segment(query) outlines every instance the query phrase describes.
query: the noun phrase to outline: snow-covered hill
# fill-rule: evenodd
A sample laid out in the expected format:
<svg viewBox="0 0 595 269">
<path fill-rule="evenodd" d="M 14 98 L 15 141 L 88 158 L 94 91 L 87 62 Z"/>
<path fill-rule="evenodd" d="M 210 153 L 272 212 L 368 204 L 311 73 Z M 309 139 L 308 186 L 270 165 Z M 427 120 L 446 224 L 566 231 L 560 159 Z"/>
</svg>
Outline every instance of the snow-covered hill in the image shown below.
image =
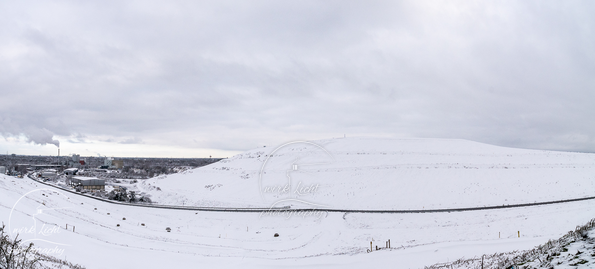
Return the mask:
<svg viewBox="0 0 595 269">
<path fill-rule="evenodd" d="M 262 148 L 254 149 L 217 163 L 178 174 L 154 178 L 140 183 L 137 188 L 152 195 L 152 200 L 162 204 L 209 206 L 263 207 L 290 204 L 294 207 L 308 207 L 307 203 L 294 202 L 274 204 L 278 200 L 298 198 L 305 202 L 318 204 L 331 208 L 356 209 L 425 209 L 488 206 L 568 199 L 595 195 L 595 154 L 518 149 L 501 147 L 463 140 L 435 139 L 394 139 L 348 138 L 305 142 L 296 142 L 277 148 Z M 291 186 L 283 194 L 283 187 L 289 184 L 291 179 Z"/>
<path fill-rule="evenodd" d="M 420 268 L 427 265 L 498 252 L 530 249 L 551 239 L 555 239 L 595 216 L 595 201 L 591 200 L 571 203 L 521 208 L 449 213 L 397 214 L 381 214 L 331 213 L 319 217 L 283 217 L 261 216 L 257 213 L 196 212 L 183 210 L 154 209 L 111 204 L 72 194 L 64 193 L 31 180 L 0 176 L 0 218 L 14 234 L 33 242 L 46 253 L 91 268 L 195 268 L 199 266 L 213 268 L 345 268 L 380 267 L 392 264 L 401 268 Z M 367 253 L 371 241 L 374 246 L 383 247 L 390 238 L 392 248 Z M 172 232 L 165 231 L 168 226 Z"/>
<path fill-rule="evenodd" d="M 346 268 L 381 267 L 414 268 L 492 253 L 526 250 L 567 233 L 595 216 L 595 200 L 518 208 L 446 213 L 400 214 L 331 213 L 312 216 L 273 216 L 254 213 L 210 212 L 136 207 L 108 203 L 61 191 L 26 178 L 0 176 L 0 217 L 14 235 L 35 242 L 36 246 L 61 258 L 92 268 Z M 138 185 L 154 194 L 153 199 L 162 203 L 201 205 L 269 206 L 279 199 L 293 198 L 287 194 L 260 193 L 263 188 L 284 184 L 291 178 L 293 187 L 319 185 L 318 189 L 301 189 L 303 196 L 292 195 L 306 202 L 346 208 L 419 208 L 485 205 L 573 198 L 593 194 L 593 154 L 587 154 L 509 149 L 460 140 L 395 140 L 354 138 L 290 144 L 274 152 L 271 147 L 256 149 L 215 164 L 181 174 L 149 180 Z M 384 247 L 389 239 L 392 247 L 376 251 L 375 247 Z M 374 251 L 368 254 L 371 241 Z M 262 181 L 258 176 L 263 166 Z"/>
</svg>

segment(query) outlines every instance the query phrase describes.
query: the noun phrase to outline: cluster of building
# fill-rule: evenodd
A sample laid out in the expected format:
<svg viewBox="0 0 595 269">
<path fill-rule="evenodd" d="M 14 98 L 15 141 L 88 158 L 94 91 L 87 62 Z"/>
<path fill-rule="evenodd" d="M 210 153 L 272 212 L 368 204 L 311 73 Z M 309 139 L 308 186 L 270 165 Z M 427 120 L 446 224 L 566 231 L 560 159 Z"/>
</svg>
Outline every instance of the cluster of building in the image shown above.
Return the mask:
<svg viewBox="0 0 595 269">
<path fill-rule="evenodd" d="M 210 164 L 222 160 L 219 158 L 155 158 L 133 157 L 113 159 L 113 158 L 97 156 L 89 156 L 82 158 L 77 154 L 70 156 L 34 156 L 25 155 L 8 154 L 4 155 L 0 155 L 0 174 L 22 177 L 28 174 L 44 180 L 55 180 L 60 174 L 60 179 L 64 176 L 68 177 L 68 184 L 85 189 L 103 189 L 104 181 L 97 178 L 108 178 L 143 179 L 150 178 L 156 175 L 176 173 L 182 168 L 186 169 L 198 167 Z"/>
<path fill-rule="evenodd" d="M 65 183 L 81 191 L 86 190 L 92 191 L 95 190 L 105 190 L 105 179 L 100 179 L 96 177 L 92 177 L 77 175 L 78 172 L 87 164 L 85 159 L 81 159 L 79 154 L 74 154 L 71 160 L 68 161 L 69 168 L 65 169 L 62 171 L 66 178 Z M 115 160 L 112 158 L 106 157 L 103 163 L 103 165 L 95 169 L 91 168 L 92 172 L 107 172 L 108 169 L 122 169 L 124 165 L 122 160 Z M 51 169 L 46 169 L 41 171 L 40 176 L 43 178 L 50 179 L 54 178 L 58 175 L 58 171 Z"/>
<path fill-rule="evenodd" d="M 82 159 L 77 153 L 65 160 L 62 156 L 62 161 L 58 164 L 16 164 L 12 165 L 10 170 L 4 166 L 0 166 L 0 174 L 6 174 L 18 176 L 21 176 L 28 173 L 32 174 L 38 178 L 46 180 L 55 180 L 62 173 L 66 178 L 66 184 L 74 187 L 78 190 L 105 190 L 105 179 L 100 179 L 96 177 L 92 177 L 77 175 L 78 172 L 84 169 L 93 172 L 107 172 L 108 170 L 121 169 L 125 166 L 123 160 L 115 160 L 112 158 L 106 157 L 103 161 L 103 165 L 96 168 L 87 168 L 88 164 L 85 159 Z"/>
</svg>

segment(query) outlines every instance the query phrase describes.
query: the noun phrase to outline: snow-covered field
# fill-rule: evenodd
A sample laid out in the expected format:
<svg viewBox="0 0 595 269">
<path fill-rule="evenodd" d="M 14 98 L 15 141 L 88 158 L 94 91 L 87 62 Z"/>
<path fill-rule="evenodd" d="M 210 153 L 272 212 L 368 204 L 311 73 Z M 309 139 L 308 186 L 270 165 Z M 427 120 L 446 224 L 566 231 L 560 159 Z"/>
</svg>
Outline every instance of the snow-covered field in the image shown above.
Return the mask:
<svg viewBox="0 0 595 269">
<path fill-rule="evenodd" d="M 310 216 L 272 216 L 253 213 L 205 212 L 133 207 L 107 203 L 60 191 L 27 179 L 0 176 L 0 216 L 11 231 L 19 230 L 22 237 L 35 240 L 36 246 L 61 253 L 61 258 L 93 268 L 193 268 L 207 266 L 215 268 L 351 268 L 374 267 L 417 268 L 436 263 L 489 253 L 528 249 L 560 236 L 595 217 L 595 200 L 570 203 L 507 209 L 443 213 L 403 214 L 329 213 Z M 420 209 L 494 205 L 576 198 L 594 195 L 595 155 L 589 154 L 510 149 L 461 140 L 412 139 L 398 140 L 353 138 L 291 144 L 276 151 L 271 158 L 266 159 L 275 148 L 259 148 L 218 163 L 182 173 L 140 182 L 137 187 L 151 194 L 154 201 L 164 204 L 216 206 L 268 207 L 283 199 L 294 199 L 281 204 L 297 207 L 315 204 L 333 208 L 368 209 Z M 286 185 L 291 179 L 290 193 L 270 192 L 273 187 Z M 370 245 L 384 247 L 390 238 L 392 248 L 366 253 Z"/>
<path fill-rule="evenodd" d="M 595 154 L 573 153 L 505 148 L 463 140 L 433 139 L 388 139 L 349 138 L 315 141 L 316 145 L 298 142 L 281 147 L 270 156 L 274 148 L 258 148 L 208 166 L 188 171 L 184 173 L 154 178 L 139 184 L 139 189 L 152 195 L 152 200 L 162 204 L 208 206 L 267 207 L 279 200 L 294 198 L 332 208 L 355 209 L 425 209 L 488 206 L 568 199 L 595 195 Z M 292 185 L 287 193 L 280 193 L 279 189 L 288 183 L 288 175 Z M 315 191 L 303 192 L 297 188 L 316 186 Z M 297 164 L 297 170 L 293 170 L 293 164 Z M 294 202 L 294 208 L 301 205 Z"/>
</svg>

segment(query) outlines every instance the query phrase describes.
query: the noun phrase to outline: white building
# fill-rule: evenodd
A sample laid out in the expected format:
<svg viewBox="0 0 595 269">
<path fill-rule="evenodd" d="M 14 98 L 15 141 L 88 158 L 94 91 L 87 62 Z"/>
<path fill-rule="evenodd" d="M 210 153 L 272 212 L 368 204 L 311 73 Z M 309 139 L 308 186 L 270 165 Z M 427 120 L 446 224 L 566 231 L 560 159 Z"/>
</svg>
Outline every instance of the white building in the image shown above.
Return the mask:
<svg viewBox="0 0 595 269">
<path fill-rule="evenodd" d="M 111 167 L 112 165 L 112 163 L 113 159 L 109 157 L 106 157 L 104 161 L 104 166 L 106 166 Z"/>
<path fill-rule="evenodd" d="M 54 179 L 57 175 L 57 171 L 53 169 L 47 169 L 42 171 L 41 172 L 41 176 L 44 178 L 50 179 Z"/>
</svg>

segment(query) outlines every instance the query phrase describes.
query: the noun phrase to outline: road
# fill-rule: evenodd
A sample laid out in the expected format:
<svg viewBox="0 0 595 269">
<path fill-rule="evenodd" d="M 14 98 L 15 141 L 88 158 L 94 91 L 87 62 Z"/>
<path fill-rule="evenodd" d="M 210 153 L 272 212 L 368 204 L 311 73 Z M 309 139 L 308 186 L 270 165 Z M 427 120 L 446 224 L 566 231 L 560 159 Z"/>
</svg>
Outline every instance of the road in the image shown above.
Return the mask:
<svg viewBox="0 0 595 269">
<path fill-rule="evenodd" d="M 88 195 L 78 192 L 62 188 L 55 185 L 39 181 L 33 178 L 28 173 L 27 177 L 34 181 L 63 191 L 108 203 L 116 204 L 126 206 L 146 207 L 162 209 L 187 210 L 196 211 L 231 212 L 258 213 L 276 211 L 299 212 L 319 211 L 328 212 L 353 213 L 370 213 L 393 214 L 426 213 L 456 212 L 501 209 L 523 207 L 546 205 L 562 203 L 566 203 L 589 200 L 595 199 L 595 196 L 579 198 L 539 202 L 518 204 L 478 207 L 455 208 L 435 209 L 400 210 L 387 210 L 383 209 L 379 210 L 361 209 L 344 209 L 322 208 L 296 208 L 282 207 L 260 208 L 236 208 L 214 207 L 199 207 L 185 206 L 163 205 L 140 203 L 125 203 L 117 201 L 105 199 Z"/>
</svg>

